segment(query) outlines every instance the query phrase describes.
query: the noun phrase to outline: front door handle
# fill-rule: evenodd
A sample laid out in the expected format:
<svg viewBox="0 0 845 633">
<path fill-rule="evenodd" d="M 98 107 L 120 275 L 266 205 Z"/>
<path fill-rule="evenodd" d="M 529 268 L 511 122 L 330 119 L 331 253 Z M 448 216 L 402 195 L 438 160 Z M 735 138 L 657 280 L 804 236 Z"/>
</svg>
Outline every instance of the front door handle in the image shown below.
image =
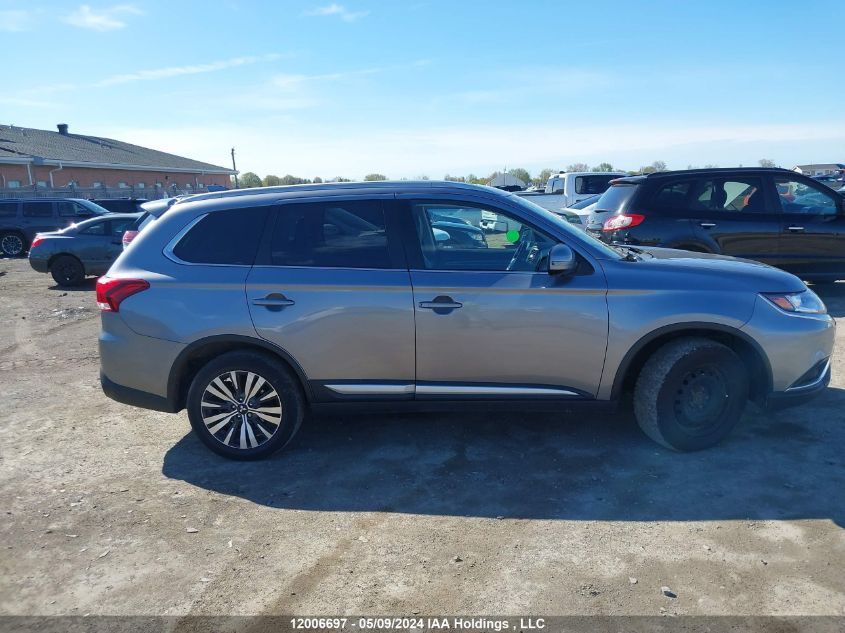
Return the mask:
<svg viewBox="0 0 845 633">
<path fill-rule="evenodd" d="M 712 228 L 716 226 L 716 223 L 706 222 L 700 222 L 700 226 L 704 228 Z"/>
<path fill-rule="evenodd" d="M 270 308 L 282 308 L 294 305 L 295 301 L 289 299 L 282 294 L 276 293 L 272 293 L 263 298 L 256 298 L 252 300 L 252 305 L 263 306 Z"/>
<path fill-rule="evenodd" d="M 794 232 L 800 232 L 805 230 L 805 227 L 801 226 L 797 226 L 793 225 L 794 226 L 789 226 L 788 225 L 787 230 Z"/>
<path fill-rule="evenodd" d="M 419 307 L 425 309 L 431 309 L 440 314 L 444 314 L 452 311 L 452 310 L 461 308 L 463 304 L 455 301 L 450 297 L 441 295 L 430 301 L 423 301 L 419 303 Z"/>
</svg>

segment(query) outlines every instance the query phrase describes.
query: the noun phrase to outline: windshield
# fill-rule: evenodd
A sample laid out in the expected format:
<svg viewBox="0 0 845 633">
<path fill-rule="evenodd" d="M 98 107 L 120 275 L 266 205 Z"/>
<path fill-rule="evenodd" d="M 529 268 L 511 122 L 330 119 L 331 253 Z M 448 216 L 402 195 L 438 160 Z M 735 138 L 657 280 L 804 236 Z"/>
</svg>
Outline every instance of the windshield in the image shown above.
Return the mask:
<svg viewBox="0 0 845 633">
<path fill-rule="evenodd" d="M 586 232 L 576 228 L 564 218 L 520 196 L 512 195 L 511 199 L 521 206 L 527 209 L 549 221 L 577 240 L 589 242 L 592 247 L 606 254 L 609 258 L 617 259 L 622 255 L 618 249 L 609 246 Z"/>
<path fill-rule="evenodd" d="M 98 215 L 105 215 L 110 213 L 108 210 L 92 201 L 84 199 L 79 199 L 75 201 L 84 206 L 94 213 Z"/>
</svg>

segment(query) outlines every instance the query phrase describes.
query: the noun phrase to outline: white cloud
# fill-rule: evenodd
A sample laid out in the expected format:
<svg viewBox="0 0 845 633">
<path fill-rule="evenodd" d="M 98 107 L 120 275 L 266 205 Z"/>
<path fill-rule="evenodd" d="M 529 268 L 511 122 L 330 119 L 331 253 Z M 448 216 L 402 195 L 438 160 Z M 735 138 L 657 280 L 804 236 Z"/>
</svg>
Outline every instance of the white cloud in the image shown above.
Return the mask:
<svg viewBox="0 0 845 633">
<path fill-rule="evenodd" d="M 316 8 L 305 12 L 305 15 L 312 16 L 331 16 L 338 17 L 342 20 L 348 22 L 353 22 L 368 15 L 370 11 L 351 11 L 343 5 L 333 3 L 326 6 Z"/>
<path fill-rule="evenodd" d="M 277 60 L 282 56 L 278 54 L 268 54 L 260 56 L 244 56 L 201 64 L 167 67 L 156 69 L 144 70 L 108 77 L 93 84 L 94 87 L 104 87 L 140 81 L 148 81 L 186 75 L 190 75 L 214 72 L 241 66 Z"/>
<path fill-rule="evenodd" d="M 92 9 L 90 5 L 84 4 L 64 18 L 65 22 L 74 26 L 103 32 L 121 29 L 126 26 L 126 17 L 134 15 L 143 15 L 143 11 L 131 4 L 116 5 L 98 10 Z"/>
<path fill-rule="evenodd" d="M 2 10 L 0 13 L 0 31 L 11 32 L 19 32 L 28 30 L 31 26 L 32 22 L 32 15 L 29 11 L 23 10 Z"/>
</svg>

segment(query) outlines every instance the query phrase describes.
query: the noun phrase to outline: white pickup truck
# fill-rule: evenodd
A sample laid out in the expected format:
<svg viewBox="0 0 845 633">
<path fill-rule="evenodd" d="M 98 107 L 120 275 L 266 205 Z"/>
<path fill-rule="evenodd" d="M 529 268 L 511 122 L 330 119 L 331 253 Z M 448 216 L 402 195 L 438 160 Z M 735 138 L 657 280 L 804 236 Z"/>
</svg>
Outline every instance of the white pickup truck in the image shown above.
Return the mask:
<svg viewBox="0 0 845 633">
<path fill-rule="evenodd" d="M 515 193 L 547 209 L 555 211 L 572 205 L 581 200 L 604 192 L 608 187 L 611 180 L 628 175 L 622 172 L 561 172 L 551 176 L 547 181 L 544 191 L 521 191 Z"/>
</svg>

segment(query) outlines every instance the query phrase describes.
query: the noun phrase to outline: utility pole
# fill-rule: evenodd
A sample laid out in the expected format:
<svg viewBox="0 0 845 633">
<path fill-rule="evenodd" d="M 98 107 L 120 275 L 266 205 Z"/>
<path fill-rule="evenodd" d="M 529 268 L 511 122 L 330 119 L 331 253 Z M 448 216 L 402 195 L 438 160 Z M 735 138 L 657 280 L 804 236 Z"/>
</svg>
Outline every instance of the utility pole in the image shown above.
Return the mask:
<svg viewBox="0 0 845 633">
<path fill-rule="evenodd" d="M 234 146 L 231 150 L 232 163 L 234 171 L 237 172 L 237 170 L 235 160 L 235 150 Z M 235 185 L 235 189 L 239 188 L 238 178 L 237 173 L 236 173 L 234 175 Z"/>
</svg>

